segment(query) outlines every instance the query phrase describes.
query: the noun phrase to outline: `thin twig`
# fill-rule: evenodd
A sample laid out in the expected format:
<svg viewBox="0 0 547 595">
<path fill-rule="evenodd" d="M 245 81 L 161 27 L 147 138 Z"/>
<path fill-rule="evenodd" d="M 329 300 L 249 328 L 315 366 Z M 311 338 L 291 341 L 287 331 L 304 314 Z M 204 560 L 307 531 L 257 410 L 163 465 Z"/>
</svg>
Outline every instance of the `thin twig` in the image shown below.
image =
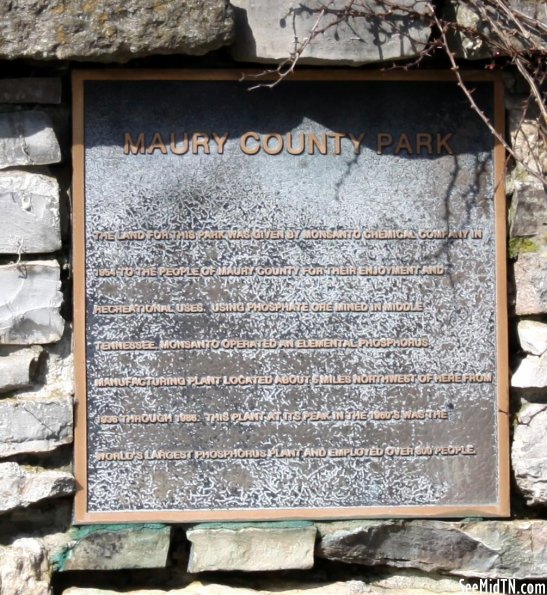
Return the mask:
<svg viewBox="0 0 547 595">
<path fill-rule="evenodd" d="M 538 179 L 544 184 L 546 179 L 541 175 L 541 171 L 537 172 L 531 168 L 521 159 L 518 156 L 512 148 L 494 127 L 484 112 L 480 109 L 467 86 L 465 84 L 458 65 L 457 65 L 454 53 L 450 50 L 446 36 L 445 28 L 435 12 L 433 6 L 429 5 L 434 19 L 436 23 L 443 41 L 444 48 L 451 64 L 451 69 L 454 73 L 456 77 L 458 85 L 463 91 L 471 107 L 488 128 L 493 136 L 503 145 L 506 150 L 516 161 L 520 163 L 527 173 Z"/>
<path fill-rule="evenodd" d="M 507 152 L 529 174 L 547 185 L 547 180 L 541 162 L 541 152 L 546 140 L 547 122 L 547 110 L 542 92 L 547 75 L 547 53 L 540 40 L 547 35 L 547 26 L 539 20 L 516 10 L 504 0 L 467 0 L 466 4 L 480 19 L 480 23 L 473 27 L 439 17 L 432 2 L 422 2 L 425 10 L 420 12 L 412 6 L 402 6 L 395 0 L 349 0 L 337 8 L 335 0 L 327 2 L 316 2 L 313 8 L 302 3 L 290 12 L 295 18 L 301 10 L 317 16 L 307 36 L 301 41 L 295 36 L 293 52 L 274 69 L 270 69 L 258 74 L 244 77 L 262 81 L 252 86 L 250 90 L 260 87 L 274 87 L 293 73 L 300 59 L 313 40 L 345 22 L 348 26 L 356 19 L 363 19 L 374 26 L 388 25 L 397 31 L 397 18 L 409 19 L 437 31 L 428 42 L 414 40 L 421 47 L 413 61 L 384 67 L 384 70 L 398 68 L 408 70 L 419 66 L 425 58 L 441 49 L 445 51 L 458 85 L 464 93 L 471 107 L 478 115 L 498 142 L 504 146 Z M 448 32 L 477 39 L 496 56 L 509 58 L 530 88 L 529 97 L 519 125 L 515 133 L 515 138 L 521 133 L 528 150 L 527 155 L 519 155 L 497 131 L 475 101 L 460 71 L 454 51 L 449 46 Z M 531 97 L 538 108 L 539 116 L 535 118 L 538 131 L 538 141 L 533 145 L 522 129 Z M 528 165 L 525 159 L 533 159 L 535 168 Z M 497 67 L 498 63 L 493 61 L 490 68 Z M 273 82 L 267 79 L 274 77 Z"/>
</svg>

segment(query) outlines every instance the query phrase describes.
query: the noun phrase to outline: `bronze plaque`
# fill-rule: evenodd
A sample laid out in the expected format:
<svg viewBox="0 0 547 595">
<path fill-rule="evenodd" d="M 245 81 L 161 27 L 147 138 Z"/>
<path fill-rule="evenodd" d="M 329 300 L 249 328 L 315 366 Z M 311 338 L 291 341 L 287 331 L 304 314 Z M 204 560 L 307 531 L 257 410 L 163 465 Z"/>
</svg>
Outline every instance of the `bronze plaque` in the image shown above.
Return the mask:
<svg viewBox="0 0 547 595">
<path fill-rule="evenodd" d="M 141 520 L 173 521 L 347 518 L 369 516 L 500 516 L 508 514 L 503 151 L 449 75 L 382 75 L 354 72 L 304 72 L 276 87 L 249 92 L 234 72 L 115 72 L 80 72 L 74 76 L 75 248 L 77 391 L 77 522 Z M 498 79 L 472 74 L 468 81 L 477 104 L 502 133 L 501 98 Z"/>
</svg>

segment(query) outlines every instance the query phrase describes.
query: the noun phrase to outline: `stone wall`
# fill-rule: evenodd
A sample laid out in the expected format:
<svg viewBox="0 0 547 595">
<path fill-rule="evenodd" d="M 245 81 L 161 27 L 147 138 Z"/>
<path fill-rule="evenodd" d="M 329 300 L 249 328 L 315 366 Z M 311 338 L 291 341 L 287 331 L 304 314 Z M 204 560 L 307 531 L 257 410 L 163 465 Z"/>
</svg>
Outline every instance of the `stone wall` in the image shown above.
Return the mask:
<svg viewBox="0 0 547 595">
<path fill-rule="evenodd" d="M 70 193 L 70 70 L 84 59 L 97 64 L 153 56 L 148 62 L 130 61 L 128 67 L 198 66 L 235 67 L 238 61 L 272 63 L 286 56 L 296 33 L 301 39 L 314 22 L 298 2 L 245 0 L 182 0 L 173 3 L 154 0 L 21 0 L 0 5 L 0 58 L 4 59 L 0 84 L 0 595 L 91 594 L 142 588 L 144 593 L 244 594 L 277 592 L 316 595 L 372 593 L 461 592 L 461 579 L 515 579 L 540 581 L 547 578 L 547 304 L 547 197 L 545 187 L 519 164 L 508 171 L 510 280 L 512 461 L 512 518 L 508 520 L 360 520 L 341 522 L 259 523 L 185 526 L 147 525 L 110 525 L 79 527 L 71 526 L 72 496 L 73 374 L 71 320 Z M 384 35 L 378 44 L 378 24 L 355 22 L 350 30 L 331 30 L 311 45 L 304 57 L 309 64 L 360 65 L 389 60 L 411 60 L 428 39 L 429 28 L 410 23 L 411 34 L 402 39 Z M 519 75 L 509 67 L 505 72 L 508 140 L 531 170 L 539 166 L 529 155 L 529 147 L 542 141 L 533 119 L 520 122 L 527 89 Z M 426 3 L 407 0 L 401 4 L 420 12 Z M 466 58 L 469 40 L 461 38 L 458 52 Z M 543 173 L 547 172 L 547 152 L 541 154 Z"/>
</svg>

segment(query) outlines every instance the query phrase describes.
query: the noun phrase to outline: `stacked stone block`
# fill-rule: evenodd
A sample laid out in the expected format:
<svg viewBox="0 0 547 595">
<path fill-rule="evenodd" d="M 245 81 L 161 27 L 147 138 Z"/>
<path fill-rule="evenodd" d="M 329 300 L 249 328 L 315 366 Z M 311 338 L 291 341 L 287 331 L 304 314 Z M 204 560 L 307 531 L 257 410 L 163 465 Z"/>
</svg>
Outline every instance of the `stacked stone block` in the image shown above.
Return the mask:
<svg viewBox="0 0 547 595">
<path fill-rule="evenodd" d="M 60 193 L 58 181 L 48 170 L 48 166 L 61 162 L 61 150 L 48 108 L 61 102 L 60 79 L 15 79 L 3 79 L 0 85 L 0 439 L 0 527 L 6 514 L 49 499 L 72 495 L 74 491 L 74 477 L 64 468 L 57 468 L 47 457 L 61 446 L 72 442 L 72 399 L 71 380 L 72 370 L 63 369 L 64 383 L 59 381 L 59 341 L 68 341 L 68 327 L 60 314 L 63 297 L 61 290 L 61 268 L 58 258 L 62 245 L 60 219 Z M 5 594 L 26 593 L 39 595 L 50 591 L 46 550 L 43 542 L 30 538 L 14 540 L 10 547 L 0 547 L 0 593 Z M 33 464 L 28 464 L 28 457 L 35 457 Z"/>
<path fill-rule="evenodd" d="M 516 485 L 529 506 L 536 508 L 547 506 L 547 223 L 547 188 L 533 173 L 547 175 L 547 145 L 531 116 L 523 113 L 526 97 L 517 90 L 508 96 L 507 107 L 510 141 L 521 162 L 509 173 L 508 186 L 512 196 L 509 218 L 509 250 L 514 266 L 515 301 L 514 306 L 514 323 L 517 328 L 518 346 L 511 384 L 515 404 L 514 431 L 512 447 L 512 463 Z"/>
</svg>

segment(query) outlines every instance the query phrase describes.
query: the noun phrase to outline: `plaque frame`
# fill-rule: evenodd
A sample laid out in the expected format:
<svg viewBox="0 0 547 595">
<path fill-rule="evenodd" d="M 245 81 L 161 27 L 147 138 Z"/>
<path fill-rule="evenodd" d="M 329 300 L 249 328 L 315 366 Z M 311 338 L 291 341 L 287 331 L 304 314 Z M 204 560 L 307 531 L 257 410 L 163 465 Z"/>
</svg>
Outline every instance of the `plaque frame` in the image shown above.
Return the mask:
<svg viewBox="0 0 547 595">
<path fill-rule="evenodd" d="M 343 508 L 265 509 L 158 511 L 92 512 L 87 510 L 87 441 L 85 275 L 86 270 L 85 235 L 85 196 L 84 81 L 145 81 L 149 80 L 200 81 L 238 81 L 245 75 L 258 75 L 262 70 L 128 70 L 87 70 L 72 71 L 73 122 L 73 240 L 75 393 L 75 450 L 74 467 L 76 482 L 74 522 L 78 524 L 132 522 L 162 522 L 166 523 L 352 519 L 365 518 L 413 518 L 510 517 L 509 398 L 507 295 L 505 168 L 505 150 L 503 144 L 494 137 L 492 153 L 495 219 L 496 332 L 497 390 L 498 414 L 497 422 L 499 501 L 495 504 L 478 506 L 440 505 L 416 506 L 375 506 Z M 333 81 L 457 82 L 455 74 L 450 71 L 393 71 L 301 70 L 291 74 L 287 80 L 308 81 Z M 502 138 L 505 133 L 505 121 L 503 83 L 500 73 L 469 71 L 460 73 L 466 82 L 491 82 L 493 86 L 494 128 Z M 262 81 L 275 80 L 275 74 L 261 76 Z"/>
</svg>

